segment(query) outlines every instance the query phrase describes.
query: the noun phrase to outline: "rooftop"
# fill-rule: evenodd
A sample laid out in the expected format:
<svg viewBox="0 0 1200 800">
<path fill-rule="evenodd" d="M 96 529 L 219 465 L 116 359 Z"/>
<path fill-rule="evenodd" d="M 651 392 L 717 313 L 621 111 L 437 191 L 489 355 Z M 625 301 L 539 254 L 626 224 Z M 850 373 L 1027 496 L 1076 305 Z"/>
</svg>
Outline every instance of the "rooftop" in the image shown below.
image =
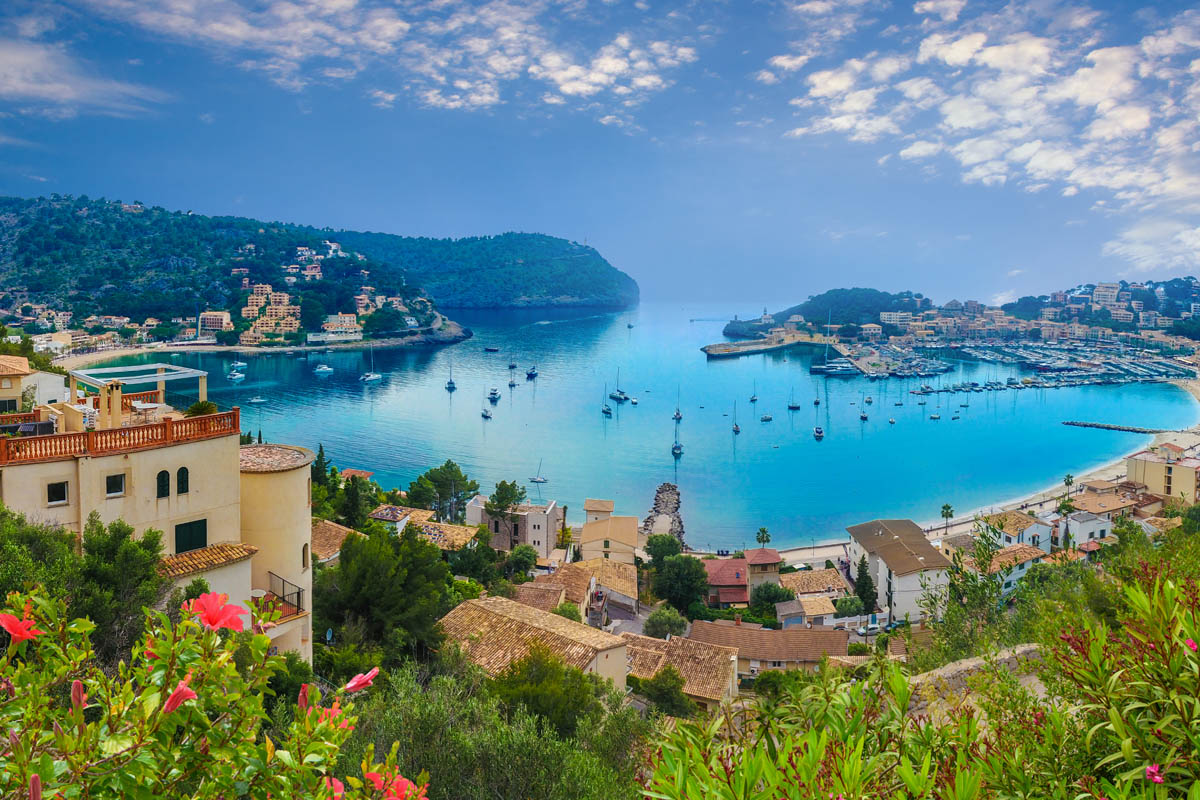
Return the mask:
<svg viewBox="0 0 1200 800">
<path fill-rule="evenodd" d="M 799 571 L 780 575 L 780 582 L 783 587 L 792 590 L 797 595 L 833 593 L 844 594 L 847 590 L 846 582 L 842 575 L 837 569 L 827 568 L 827 569 Z"/>
<path fill-rule="evenodd" d="M 607 512 L 611 513 L 615 507 L 615 502 L 611 500 L 591 499 L 585 499 L 584 506 L 584 511 Z"/>
<path fill-rule="evenodd" d="M 408 520 L 418 524 L 432 519 L 433 511 L 422 509 L 417 509 L 395 505 L 383 504 L 374 509 L 369 515 L 370 518 L 386 522 L 398 523 Z"/>
<path fill-rule="evenodd" d="M 538 576 L 534 582 L 541 584 L 559 584 L 565 587 L 567 599 L 582 607 L 586 602 L 591 580 L 595 577 L 597 585 L 631 598 L 638 597 L 636 566 L 602 558 L 595 558 L 562 565 L 557 571 L 549 575 Z"/>
<path fill-rule="evenodd" d="M 369 482 L 375 473 L 371 471 L 349 468 L 343 469 L 339 472 L 340 477 L 344 479 L 358 478 Z"/>
<path fill-rule="evenodd" d="M 846 655 L 849 637 L 848 632 L 822 628 L 791 628 L 782 630 L 752 629 L 741 626 L 721 626 L 705 621 L 694 621 L 688 638 L 713 644 L 737 648 L 739 658 L 763 661 L 796 661 L 806 663 L 817 663 L 824 655 Z"/>
<path fill-rule="evenodd" d="M 731 586 L 748 586 L 748 561 L 744 558 L 729 558 L 727 559 L 705 559 L 701 562 L 705 567 L 708 577 L 708 582 L 712 587 Z"/>
<path fill-rule="evenodd" d="M 21 376 L 28 375 L 32 373 L 26 357 L 9 355 L 0 355 L 0 375 L 11 376 Z"/>
<path fill-rule="evenodd" d="M 636 548 L 638 544 L 638 518 L 630 516 L 611 516 L 604 519 L 587 523 L 583 526 L 580 536 L 580 544 L 606 540 L 619 542 L 631 548 Z"/>
<path fill-rule="evenodd" d="M 1129 459 L 1162 464 L 1168 463 L 1179 466 L 1200 467 L 1200 459 L 1193 457 L 1179 457 L 1184 451 L 1176 446 L 1172 451 L 1170 458 L 1162 453 L 1151 450 L 1142 451 L 1129 457 Z M 1164 443 L 1161 448 L 1173 447 Z"/>
<path fill-rule="evenodd" d="M 457 642 L 467 658 L 493 676 L 502 673 L 511 662 L 522 659 L 534 643 L 542 644 L 565 663 L 584 670 L 600 652 L 624 646 L 625 641 L 618 637 L 548 612 L 501 597 L 487 597 L 463 602 L 441 619 L 441 626 L 448 639 Z"/>
<path fill-rule="evenodd" d="M 1085 559 L 1087 556 L 1085 552 L 1075 549 L 1069 550 L 1060 550 L 1045 556 L 1044 563 L 1053 564 L 1063 564 L 1073 561 Z"/>
<path fill-rule="evenodd" d="M 852 538 L 869 553 L 878 555 L 895 575 L 906 575 L 930 569 L 944 569 L 950 567 L 950 563 L 944 554 L 933 547 L 920 527 L 914 521 L 903 519 L 882 519 L 860 524 L 846 528 Z"/>
<path fill-rule="evenodd" d="M 1077 510 L 1098 514 L 1110 513 L 1132 507 L 1138 504 L 1136 500 L 1113 494 L 1083 493 L 1072 498 L 1071 502 Z M 1196 461 L 1196 465 L 1200 467 L 1200 461 Z"/>
<path fill-rule="evenodd" d="M 313 519 L 312 523 L 311 542 L 311 548 L 314 560 L 324 562 L 338 555 L 346 537 L 352 533 L 356 534 L 360 533 L 353 529 L 328 520 Z"/>
<path fill-rule="evenodd" d="M 989 526 L 1012 536 L 1017 536 L 1033 525 L 1042 523 L 1033 516 L 1022 511 L 1010 510 L 983 517 L 983 521 Z"/>
<path fill-rule="evenodd" d="M 529 582 L 515 587 L 515 594 L 512 599 L 519 603 L 548 612 L 559 606 L 564 599 L 566 588 L 561 584 Z"/>
<path fill-rule="evenodd" d="M 1046 554 L 1041 548 L 1026 544 L 1015 544 L 999 550 L 993 554 L 989 574 L 994 574 L 1002 570 L 1014 567 L 1020 564 L 1045 558 Z"/>
<path fill-rule="evenodd" d="M 181 553 L 165 556 L 160 560 L 159 571 L 165 577 L 173 580 L 227 566 L 250 558 L 259 551 L 257 547 L 237 542 L 228 542 L 215 544 Z"/>
<path fill-rule="evenodd" d="M 749 565 L 764 565 L 777 564 L 783 561 L 777 550 L 770 548 L 758 548 L 745 551 L 745 557 Z"/>
<path fill-rule="evenodd" d="M 640 678 L 652 678 L 664 665 L 674 666 L 684 678 L 684 694 L 715 701 L 721 701 L 733 685 L 736 672 L 737 649 L 682 637 L 675 637 L 665 640 L 629 633 L 622 633 L 632 662 L 630 674 Z"/>
<path fill-rule="evenodd" d="M 305 448 L 297 446 L 277 444 L 252 444 L 240 446 L 240 472 L 245 473 L 272 473 L 288 471 L 306 467 L 315 459 L 315 453 Z"/>
</svg>

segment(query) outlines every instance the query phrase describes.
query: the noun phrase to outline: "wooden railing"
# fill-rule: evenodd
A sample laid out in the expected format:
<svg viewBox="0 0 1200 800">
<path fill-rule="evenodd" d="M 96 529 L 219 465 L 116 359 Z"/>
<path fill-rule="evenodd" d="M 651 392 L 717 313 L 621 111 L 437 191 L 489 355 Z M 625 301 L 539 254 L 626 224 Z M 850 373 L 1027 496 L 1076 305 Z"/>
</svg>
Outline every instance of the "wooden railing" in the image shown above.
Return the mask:
<svg viewBox="0 0 1200 800">
<path fill-rule="evenodd" d="M 0 438 L 0 465 L 38 462 L 85 456 L 100 456 L 240 434 L 240 413 L 237 407 L 228 412 L 151 424 L 82 433 L 65 433 L 30 437 Z"/>
<path fill-rule="evenodd" d="M 31 413 L 16 413 L 0 414 L 0 426 L 26 423 L 33 422 L 37 422 L 36 414 Z"/>
</svg>

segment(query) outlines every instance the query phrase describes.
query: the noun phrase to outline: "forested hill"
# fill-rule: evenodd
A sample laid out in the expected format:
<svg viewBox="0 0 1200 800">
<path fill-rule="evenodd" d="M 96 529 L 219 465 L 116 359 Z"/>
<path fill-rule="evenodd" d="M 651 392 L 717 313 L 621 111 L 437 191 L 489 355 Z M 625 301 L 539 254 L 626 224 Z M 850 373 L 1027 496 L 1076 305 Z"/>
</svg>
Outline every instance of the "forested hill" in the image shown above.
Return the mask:
<svg viewBox="0 0 1200 800">
<path fill-rule="evenodd" d="M 455 240 L 405 237 L 391 234 L 337 231 L 335 235 L 343 246 L 401 268 L 441 306 L 449 308 L 493 308 L 563 306 L 626 308 L 638 303 L 639 287 L 631 277 L 611 265 L 593 248 L 542 234 L 508 233 L 496 236 L 463 238 Z"/>
<path fill-rule="evenodd" d="M 828 322 L 837 325 L 860 325 L 867 322 L 878 322 L 880 312 L 891 311 L 916 311 L 929 305 L 922 294 L 909 291 L 894 293 L 867 288 L 838 288 L 811 297 L 806 301 L 773 313 L 773 319 L 782 324 L 794 315 L 803 316 L 806 321 L 815 325 L 824 325 Z M 771 327 L 760 323 L 757 319 L 731 321 L 726 327 L 724 333 L 728 336 L 752 336 Z"/>
<path fill-rule="evenodd" d="M 41 302 L 78 314 L 122 314 L 138 320 L 151 316 L 166 318 L 196 313 L 198 307 L 235 310 L 241 303 L 242 276 L 231 275 L 231 268 L 246 268 L 251 282 L 283 283 L 282 267 L 295 262 L 298 247 L 324 252 L 322 240 L 333 240 L 364 257 L 326 259 L 319 293 L 327 311 L 353 309 L 352 297 L 361 291 L 364 269 L 378 293 L 411 297 L 422 294 L 445 306 L 628 305 L 637 301 L 637 286 L 632 279 L 607 264 L 594 250 L 551 237 L 519 234 L 458 240 L 441 240 L 339 231 L 235 217 L 214 217 L 100 199 L 56 195 L 34 199 L 0 197 L 0 288 L 19 291 L 22 301 Z M 301 286 L 316 291 L 315 283 Z"/>
</svg>

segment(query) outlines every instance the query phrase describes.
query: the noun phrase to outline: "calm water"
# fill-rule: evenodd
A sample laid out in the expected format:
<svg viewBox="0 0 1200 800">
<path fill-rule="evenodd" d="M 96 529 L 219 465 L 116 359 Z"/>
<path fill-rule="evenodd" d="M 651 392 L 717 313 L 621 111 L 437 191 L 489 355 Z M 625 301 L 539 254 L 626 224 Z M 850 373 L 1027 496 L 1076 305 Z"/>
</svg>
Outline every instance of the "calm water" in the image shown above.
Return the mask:
<svg viewBox="0 0 1200 800">
<path fill-rule="evenodd" d="M 357 377 L 371 366 L 367 351 L 239 357 L 248 362 L 246 381 L 234 386 L 224 378 L 234 357 L 221 354 L 181 354 L 173 362 L 210 370 L 210 396 L 222 406 L 241 405 L 244 430 L 262 430 L 268 440 L 324 447 L 338 466 L 371 469 L 384 487 L 403 486 L 428 467 L 452 458 L 488 492 L 499 479 L 529 480 L 541 465 L 549 484 L 527 484 L 531 497 L 555 498 L 579 522 L 585 497 L 614 499 L 618 513 L 645 516 L 658 483 L 671 480 L 681 486 L 686 537 L 693 546 L 753 547 L 753 534 L 761 524 L 771 529 L 773 546 L 783 547 L 844 538 L 845 526 L 880 516 L 935 520 L 946 501 L 960 513 L 1023 496 L 1143 446 L 1150 437 L 1062 426 L 1070 418 L 1168 429 L 1194 424 L 1198 407 L 1187 393 L 1168 384 L 929 396 L 923 408 L 907 392 L 910 382 L 810 377 L 808 354 L 802 351 L 709 362 L 697 348 L 720 338 L 721 320 L 737 309 L 645 305 L 632 312 L 566 318 L 545 312 L 454 315 L 477 333 L 470 341 L 439 350 L 374 352 L 374 369 L 385 376 L 378 384 L 361 384 Z M 965 364 L 947 381 L 1000 379 L 1018 374 L 1006 366 Z M 615 416 L 606 420 L 600 412 L 605 387 L 614 388 L 619 367 L 621 388 L 639 399 L 639 406 L 612 404 Z M 683 414 L 678 436 L 686 451 L 678 463 L 671 456 L 677 390 Z M 516 389 L 508 388 L 510 352 L 519 365 Z M 865 424 L 858 419 L 865 394 L 874 398 Z M 494 386 L 504 395 L 494 408 L 483 397 Z M 312 369 L 321 362 L 334 368 L 332 375 L 316 378 Z M 443 387 L 452 370 L 459 390 L 451 396 Z M 536 363 L 541 377 L 526 382 L 524 369 Z M 790 413 L 785 407 L 792 391 L 803 409 Z M 730 432 L 735 400 L 741 436 Z M 814 423 L 826 429 L 824 441 L 813 440 Z M 481 419 L 483 407 L 493 408 L 493 420 Z M 940 399 L 942 420 L 930 421 Z M 162 360 L 162 354 L 122 362 Z M 758 421 L 763 412 L 775 415 L 769 424 Z M 760 401 L 753 407 L 747 400 L 756 389 Z M 257 395 L 268 403 L 247 403 Z"/>
</svg>

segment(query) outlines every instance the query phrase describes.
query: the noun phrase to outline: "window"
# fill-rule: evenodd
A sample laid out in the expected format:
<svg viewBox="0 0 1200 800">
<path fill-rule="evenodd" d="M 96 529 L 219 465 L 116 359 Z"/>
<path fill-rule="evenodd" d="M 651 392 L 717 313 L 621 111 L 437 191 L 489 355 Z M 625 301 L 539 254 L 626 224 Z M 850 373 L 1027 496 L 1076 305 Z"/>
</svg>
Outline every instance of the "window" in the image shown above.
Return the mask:
<svg viewBox="0 0 1200 800">
<path fill-rule="evenodd" d="M 105 482 L 106 486 L 106 495 L 109 497 L 117 497 L 125 495 L 125 473 L 118 473 L 106 476 Z"/>
<path fill-rule="evenodd" d="M 162 470 L 157 473 L 156 480 L 156 486 L 157 488 L 156 495 L 158 499 L 166 498 L 170 496 L 170 473 L 166 470 Z"/>
<path fill-rule="evenodd" d="M 4 399 L 0 401 L 0 413 L 15 413 L 18 411 L 16 399 Z"/>
<path fill-rule="evenodd" d="M 783 661 L 770 661 L 770 667 L 775 668 L 783 668 Z"/>
<path fill-rule="evenodd" d="M 606 539 L 605 538 L 603 546 L 606 550 L 610 548 L 610 540 Z"/>
<path fill-rule="evenodd" d="M 606 552 L 602 556 L 606 559 L 610 558 L 610 553 Z"/>
<path fill-rule="evenodd" d="M 68 494 L 68 482 L 62 481 L 47 484 L 47 504 L 51 506 L 66 505 L 69 499 Z"/>
<path fill-rule="evenodd" d="M 207 546 L 207 519 L 203 519 L 175 525 L 175 553 L 181 553 L 202 548 Z"/>
<path fill-rule="evenodd" d="M 0 379 L 0 388 L 6 388 L 4 389 L 12 388 L 12 383 L 11 379 L 6 377 L 7 378 Z"/>
<path fill-rule="evenodd" d="M 176 493 L 179 495 L 187 494 L 189 491 L 189 470 L 185 467 L 181 467 L 177 470 L 176 485 Z"/>
<path fill-rule="evenodd" d="M 301 561 L 302 563 L 302 569 L 307 569 L 309 565 L 309 544 L 305 543 L 302 547 Z"/>
<path fill-rule="evenodd" d="M 493 521 L 493 530 L 496 534 L 500 532 L 500 524 L 498 520 Z"/>
</svg>

